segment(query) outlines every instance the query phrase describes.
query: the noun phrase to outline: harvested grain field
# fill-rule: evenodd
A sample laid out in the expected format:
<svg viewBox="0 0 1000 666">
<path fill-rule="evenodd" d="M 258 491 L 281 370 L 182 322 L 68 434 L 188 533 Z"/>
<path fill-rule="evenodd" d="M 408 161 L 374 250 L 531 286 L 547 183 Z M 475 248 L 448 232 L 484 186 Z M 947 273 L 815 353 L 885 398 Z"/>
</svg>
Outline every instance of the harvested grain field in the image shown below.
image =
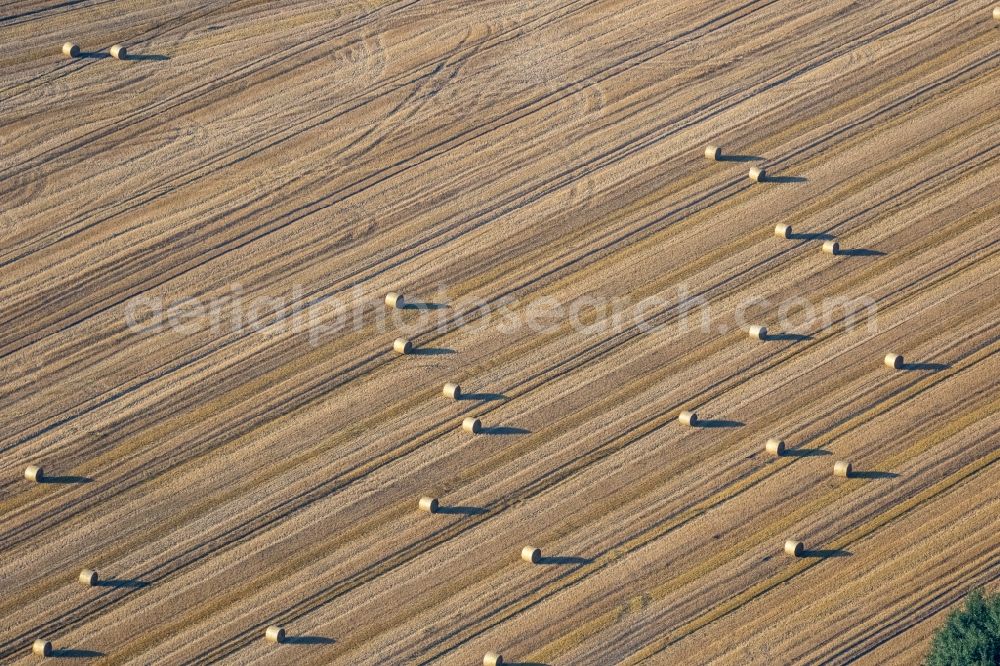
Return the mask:
<svg viewBox="0 0 1000 666">
<path fill-rule="evenodd" d="M 996 590 L 1000 568 L 1000 26 L 983 0 L 794 2 L 790 0 L 483 2 L 227 2 L 7 2 L 0 23 L 0 662 L 31 663 L 33 640 L 51 640 L 54 654 L 108 663 L 478 664 L 492 650 L 515 664 L 917 663 L 944 615 L 975 585 Z M 804 542 L 801 558 L 783 554 L 786 538 Z M 386 293 L 402 293 L 407 308 L 386 308 Z M 265 641 L 269 625 L 285 628 L 284 643 Z M 769 437 L 785 440 L 783 456 L 764 451 Z M 520 559 L 526 545 L 542 549 L 536 565 Z M 441 395 L 445 382 L 461 384 L 461 400 Z M 96 586 L 80 585 L 82 568 L 100 573 Z M 440 500 L 434 513 L 417 509 L 422 495 Z M 27 465 L 43 467 L 42 483 L 24 478 Z M 698 412 L 692 428 L 677 422 L 682 409 Z M 839 460 L 853 464 L 848 479 L 832 475 Z M 465 417 L 479 417 L 481 433 L 463 431 Z M 883 364 L 889 352 L 906 358 L 899 370 Z M 747 325 L 767 326 L 764 340 L 747 335 Z M 708 143 L 722 147 L 720 160 L 704 159 Z M 413 342 L 408 354 L 393 352 L 397 337 Z"/>
</svg>

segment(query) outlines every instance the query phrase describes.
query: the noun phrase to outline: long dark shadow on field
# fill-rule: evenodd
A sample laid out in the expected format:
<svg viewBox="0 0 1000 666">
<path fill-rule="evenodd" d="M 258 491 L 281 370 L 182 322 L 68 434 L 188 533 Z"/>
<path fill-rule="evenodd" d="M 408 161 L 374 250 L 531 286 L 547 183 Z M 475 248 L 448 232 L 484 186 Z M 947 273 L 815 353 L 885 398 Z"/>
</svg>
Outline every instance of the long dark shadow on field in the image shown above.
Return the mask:
<svg viewBox="0 0 1000 666">
<path fill-rule="evenodd" d="M 305 635 L 303 636 L 286 636 L 283 642 L 287 644 L 298 645 L 309 645 L 334 644 L 336 641 L 330 638 L 321 636 L 313 636 Z"/>
<path fill-rule="evenodd" d="M 779 183 L 802 183 L 807 181 L 806 177 L 792 176 L 773 176 L 767 175 L 764 182 Z"/>
<path fill-rule="evenodd" d="M 778 333 L 776 334 L 768 333 L 765 339 L 769 341 L 797 341 L 795 342 L 813 340 L 812 336 L 804 334 L 784 333 Z"/>
<path fill-rule="evenodd" d="M 909 371 L 922 371 L 937 372 L 951 368 L 951 365 L 946 363 L 904 363 L 901 368 L 901 369 Z"/>
<path fill-rule="evenodd" d="M 101 52 L 83 52 L 81 51 L 78 56 L 79 58 L 92 59 L 105 59 L 111 57 L 109 53 Z"/>
<path fill-rule="evenodd" d="M 878 471 L 852 471 L 851 476 L 852 478 L 865 479 L 887 479 L 899 477 L 899 474 L 890 472 Z"/>
<path fill-rule="evenodd" d="M 853 249 L 840 249 L 838 254 L 846 256 L 884 256 L 886 253 L 882 251 L 860 248 Z"/>
<path fill-rule="evenodd" d="M 494 426 L 490 427 L 485 427 L 481 430 L 483 434 L 492 435 L 519 435 L 530 434 L 529 430 L 522 428 L 507 426 Z"/>
<path fill-rule="evenodd" d="M 73 649 L 66 648 L 62 649 L 53 649 L 50 655 L 54 658 L 97 658 L 105 656 L 104 653 L 98 651 L 82 649 Z"/>
<path fill-rule="evenodd" d="M 468 515 L 479 515 L 487 513 L 487 509 L 479 507 L 467 506 L 448 506 L 440 507 L 439 505 L 437 512 L 443 514 Z"/>
<path fill-rule="evenodd" d="M 507 398 L 504 394 L 496 393 L 465 393 L 460 396 L 459 400 L 480 401 L 489 401 L 506 400 Z"/>
<path fill-rule="evenodd" d="M 734 420 L 714 419 L 708 419 L 706 420 L 698 420 L 696 423 L 696 427 L 703 428 L 734 428 L 741 427 L 745 425 L 743 422 Z"/>
<path fill-rule="evenodd" d="M 823 449 L 791 449 L 785 451 L 784 455 L 788 457 L 810 457 L 831 455 L 831 452 Z"/>
<path fill-rule="evenodd" d="M 125 588 L 135 589 L 147 587 L 150 583 L 135 579 L 109 579 L 96 582 L 96 585 L 100 587 L 104 587 L 120 589 Z"/>
<path fill-rule="evenodd" d="M 588 558 L 573 556 L 543 556 L 538 561 L 539 564 L 548 565 L 578 565 L 593 563 L 593 558 Z"/>
<path fill-rule="evenodd" d="M 66 475 L 68 476 L 44 476 L 42 482 L 43 483 L 58 484 L 83 484 L 92 482 L 91 478 L 83 476 Z"/>
<path fill-rule="evenodd" d="M 423 302 L 409 302 L 404 304 L 402 309 L 409 310 L 431 310 L 450 309 L 449 305 L 443 303 Z"/>
<path fill-rule="evenodd" d="M 847 557 L 852 555 L 852 553 L 846 550 L 840 549 L 820 549 L 816 550 L 803 550 L 801 557 L 806 558 L 816 558 L 823 559 L 839 557 Z"/>
<path fill-rule="evenodd" d="M 800 240 L 832 240 L 835 238 L 832 234 L 826 233 L 789 233 L 789 239 Z"/>
<path fill-rule="evenodd" d="M 763 159 L 762 157 L 750 155 L 733 155 L 721 154 L 718 159 L 723 162 L 745 162 L 758 161 Z"/>
<path fill-rule="evenodd" d="M 170 59 L 169 56 L 158 54 L 138 54 L 138 55 L 129 53 L 124 59 L 128 61 L 147 62 L 155 62 L 166 61 Z"/>
<path fill-rule="evenodd" d="M 455 353 L 455 349 L 443 348 L 416 348 L 411 351 L 411 355 L 422 355 L 426 356 L 451 354 Z"/>
</svg>

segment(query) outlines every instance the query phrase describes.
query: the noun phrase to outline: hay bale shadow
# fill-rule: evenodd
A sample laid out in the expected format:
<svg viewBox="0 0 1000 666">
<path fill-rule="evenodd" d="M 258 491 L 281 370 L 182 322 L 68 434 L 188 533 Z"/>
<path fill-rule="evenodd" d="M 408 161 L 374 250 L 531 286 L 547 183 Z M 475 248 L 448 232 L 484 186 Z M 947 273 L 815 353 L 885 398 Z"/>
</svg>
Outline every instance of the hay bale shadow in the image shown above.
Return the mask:
<svg viewBox="0 0 1000 666">
<path fill-rule="evenodd" d="M 302 636 L 286 636 L 282 643 L 294 645 L 326 645 L 333 644 L 337 641 L 331 638 L 320 636 L 304 635 Z"/>
<path fill-rule="evenodd" d="M 890 472 L 878 471 L 852 471 L 850 478 L 867 479 L 890 479 L 899 477 L 899 474 Z"/>
<path fill-rule="evenodd" d="M 105 656 L 105 654 L 101 652 L 93 650 L 64 648 L 62 649 L 53 649 L 51 653 L 51 657 L 56 658 L 97 658 Z"/>
<path fill-rule="evenodd" d="M 922 371 L 937 372 L 951 368 L 951 365 L 946 363 L 904 363 L 901 367 L 902 370 L 911 371 Z"/>
<path fill-rule="evenodd" d="M 813 340 L 812 336 L 804 334 L 786 333 L 781 333 L 773 334 L 769 332 L 765 339 L 768 341 L 794 341 L 796 342 Z"/>
<path fill-rule="evenodd" d="M 804 558 L 816 558 L 823 559 L 852 556 L 852 553 L 846 550 L 840 549 L 819 549 L 815 550 L 803 550 L 801 556 Z"/>
<path fill-rule="evenodd" d="M 518 427 L 502 426 L 494 426 L 490 427 L 485 427 L 481 429 L 482 434 L 493 435 L 519 435 L 530 434 L 530 430 Z"/>
<path fill-rule="evenodd" d="M 695 423 L 695 427 L 700 428 L 735 428 L 744 426 L 746 423 L 736 420 L 714 419 L 705 419 L 707 420 L 698 419 Z"/>
<path fill-rule="evenodd" d="M 463 393 L 458 400 L 481 401 L 491 401 L 506 400 L 507 398 L 504 394 L 498 393 Z"/>
<path fill-rule="evenodd" d="M 150 583 L 135 579 L 110 579 L 106 580 L 99 580 L 95 585 L 99 587 L 106 587 L 120 589 L 128 588 L 129 589 L 137 589 L 147 587 Z"/>
<path fill-rule="evenodd" d="M 810 457 L 832 455 L 830 451 L 819 449 L 807 449 L 801 448 L 799 449 L 786 449 L 783 456 L 788 457 Z"/>
<path fill-rule="evenodd" d="M 170 59 L 168 56 L 160 54 L 137 54 L 128 53 L 123 60 L 141 62 L 145 61 L 148 62 L 159 62 L 166 61 Z"/>
<path fill-rule="evenodd" d="M 407 310 L 432 310 L 447 309 L 451 306 L 442 303 L 424 302 L 405 302 L 402 309 Z"/>
<path fill-rule="evenodd" d="M 62 476 L 49 476 L 45 475 L 42 479 L 41 483 L 58 484 L 83 484 L 92 482 L 91 477 L 70 475 Z"/>
<path fill-rule="evenodd" d="M 441 514 L 472 515 L 481 515 L 487 513 L 487 509 L 479 507 L 467 506 L 439 506 L 437 512 Z"/>
<path fill-rule="evenodd" d="M 827 233 L 789 233 L 789 239 L 800 240 L 833 240 L 836 238 L 832 235 Z"/>
<path fill-rule="evenodd" d="M 410 351 L 411 355 L 422 355 L 426 356 L 439 355 L 454 354 L 456 350 L 447 348 L 428 348 L 417 348 Z"/>
<path fill-rule="evenodd" d="M 593 562 L 593 558 L 588 558 L 572 556 L 543 556 L 538 560 L 538 564 L 549 565 L 579 565 L 588 564 Z"/>
<path fill-rule="evenodd" d="M 838 254 L 846 256 L 884 256 L 886 253 L 882 251 L 860 248 L 853 249 L 840 249 Z"/>
</svg>

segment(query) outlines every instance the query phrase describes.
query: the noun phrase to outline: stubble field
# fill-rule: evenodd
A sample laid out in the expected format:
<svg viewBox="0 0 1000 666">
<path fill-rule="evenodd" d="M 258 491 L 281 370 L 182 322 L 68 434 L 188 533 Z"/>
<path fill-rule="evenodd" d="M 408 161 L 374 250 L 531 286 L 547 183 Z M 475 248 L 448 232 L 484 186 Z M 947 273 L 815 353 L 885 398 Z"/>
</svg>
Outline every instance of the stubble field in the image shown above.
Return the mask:
<svg viewBox="0 0 1000 666">
<path fill-rule="evenodd" d="M 521 664 L 918 663 L 945 614 L 975 585 L 995 590 L 1000 572 L 1000 30 L 984 1 L 608 1 L 512 2 L 82 2 L 9 2 L 0 13 L 0 662 L 30 663 L 33 639 L 51 639 L 59 655 L 108 663 L 478 664 L 489 650 Z M 401 291 L 419 307 L 387 312 L 385 292 Z M 741 331 L 742 315 L 777 335 L 759 342 Z M 25 465 L 41 464 L 54 481 L 35 485 L 22 477 Z M 783 437 L 791 454 L 773 459 L 762 450 L 768 437 Z M 466 415 L 480 416 L 487 432 L 472 436 L 458 427 Z M 418 513 L 420 495 L 440 497 L 444 513 Z M 75 579 L 86 566 L 109 581 L 89 589 Z M 265 626 L 284 625 L 289 644 L 265 643 Z M 440 395 L 448 380 L 474 395 L 456 402 Z M 409 336 L 420 354 L 394 355 L 392 340 Z M 785 538 L 805 541 L 805 558 L 783 556 Z M 894 372 L 881 362 L 886 352 L 904 353 L 908 366 Z M 678 424 L 680 410 L 697 409 L 705 428 Z M 124 61 L 99 56 L 120 41 L 133 55 Z M 753 183 L 745 176 L 752 165 L 766 166 L 771 182 Z M 833 477 L 834 460 L 852 461 L 855 478 Z M 543 548 L 542 564 L 520 561 L 526 544 Z M 705 144 L 720 143 L 728 160 L 705 160 Z M 833 257 L 819 248 L 832 237 L 848 252 Z M 58 53 L 65 40 L 81 45 L 80 59 Z M 792 239 L 775 238 L 776 223 L 792 224 Z M 543 303 L 559 306 L 533 325 Z"/>
</svg>

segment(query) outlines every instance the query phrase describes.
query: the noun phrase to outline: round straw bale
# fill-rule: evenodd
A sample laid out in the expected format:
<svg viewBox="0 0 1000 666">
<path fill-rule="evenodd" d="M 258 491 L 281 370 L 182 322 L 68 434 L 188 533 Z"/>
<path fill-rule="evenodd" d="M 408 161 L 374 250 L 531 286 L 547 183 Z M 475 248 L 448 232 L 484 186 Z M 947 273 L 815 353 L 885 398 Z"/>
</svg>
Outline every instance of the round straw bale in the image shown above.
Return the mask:
<svg viewBox="0 0 1000 666">
<path fill-rule="evenodd" d="M 462 423 L 462 429 L 466 432 L 473 434 L 477 434 L 482 431 L 482 427 L 480 419 L 473 417 L 466 417 Z"/>
<path fill-rule="evenodd" d="M 110 55 L 114 58 L 120 60 L 125 60 L 127 57 L 127 50 L 125 46 L 120 45 L 116 44 L 110 48 Z"/>
<path fill-rule="evenodd" d="M 775 236 L 786 239 L 790 238 L 792 234 L 792 229 L 791 225 L 785 224 L 777 224 L 774 231 Z"/>
<path fill-rule="evenodd" d="M 759 340 L 765 340 L 767 336 L 767 329 L 763 326 L 756 325 L 749 328 L 749 333 L 750 337 Z"/>
<path fill-rule="evenodd" d="M 97 572 L 89 569 L 83 569 L 80 573 L 78 578 L 80 583 L 87 586 L 95 586 L 99 580 Z"/>
<path fill-rule="evenodd" d="M 32 465 L 25 468 L 24 475 L 26 479 L 35 482 L 40 483 L 44 481 L 43 467 Z"/>
<path fill-rule="evenodd" d="M 424 496 L 419 501 L 419 509 L 428 513 L 436 513 L 439 507 L 439 501 L 435 498 L 428 497 Z"/>
<path fill-rule="evenodd" d="M 385 303 L 389 308 L 402 309 L 405 307 L 405 300 L 403 295 L 393 292 L 389 292 L 385 297 Z"/>
<path fill-rule="evenodd" d="M 797 557 L 801 556 L 804 550 L 804 546 L 802 542 L 791 540 L 786 540 L 784 547 L 785 554 L 792 557 Z"/>
<path fill-rule="evenodd" d="M 281 627 L 272 625 L 267 627 L 265 633 L 265 638 L 268 642 L 277 643 L 282 643 L 285 639 L 285 630 Z"/>
<path fill-rule="evenodd" d="M 70 42 L 65 42 L 62 48 L 62 53 L 68 57 L 78 57 L 80 52 L 80 48 L 77 44 Z"/>
<path fill-rule="evenodd" d="M 46 657 L 52 656 L 52 642 L 40 639 L 36 639 L 33 643 L 32 648 L 32 652 L 36 655 Z"/>
<path fill-rule="evenodd" d="M 721 148 L 717 146 L 713 145 L 708 145 L 705 149 L 704 154 L 707 159 L 711 160 L 716 161 L 720 158 L 721 152 Z"/>
<path fill-rule="evenodd" d="M 396 353 L 403 355 L 408 354 L 412 352 L 412 345 L 411 341 L 403 338 L 399 338 L 394 341 L 393 348 Z"/>
<path fill-rule="evenodd" d="M 697 416 L 696 412 L 692 411 L 685 410 L 680 413 L 678 418 L 679 422 L 685 425 L 690 426 L 695 426 L 697 423 Z"/>
<path fill-rule="evenodd" d="M 461 397 L 461 389 L 459 384 L 450 382 L 443 385 L 443 395 L 451 399 L 455 400 L 459 400 Z"/>
<path fill-rule="evenodd" d="M 538 563 L 541 558 L 541 550 L 538 548 L 530 546 L 526 546 L 522 548 L 521 555 L 522 560 L 534 564 Z"/>
<path fill-rule="evenodd" d="M 1000 21 L 1000 6 L 998 6 L 993 9 L 992 15 L 995 20 Z"/>
<path fill-rule="evenodd" d="M 852 473 L 852 466 L 850 462 L 844 461 L 837 461 L 834 466 L 834 475 L 843 478 L 849 478 Z"/>
<path fill-rule="evenodd" d="M 502 655 L 494 652 L 489 652 L 484 655 L 483 662 L 483 666 L 504 666 L 504 661 Z"/>
<path fill-rule="evenodd" d="M 782 456 L 785 450 L 785 445 L 782 439 L 774 438 L 769 438 L 766 443 L 765 448 L 768 453 L 775 456 Z"/>
<path fill-rule="evenodd" d="M 840 247 L 838 242 L 833 240 L 828 240 L 823 243 L 822 250 L 825 253 L 833 255 L 837 255 L 840 251 Z"/>
<path fill-rule="evenodd" d="M 894 369 L 901 369 L 904 364 L 904 357 L 898 354 L 888 353 L 884 358 L 884 364 L 888 367 Z"/>
<path fill-rule="evenodd" d="M 752 167 L 749 171 L 749 177 L 753 182 L 757 183 L 764 182 L 766 177 L 766 173 L 764 169 L 757 167 Z"/>
</svg>

